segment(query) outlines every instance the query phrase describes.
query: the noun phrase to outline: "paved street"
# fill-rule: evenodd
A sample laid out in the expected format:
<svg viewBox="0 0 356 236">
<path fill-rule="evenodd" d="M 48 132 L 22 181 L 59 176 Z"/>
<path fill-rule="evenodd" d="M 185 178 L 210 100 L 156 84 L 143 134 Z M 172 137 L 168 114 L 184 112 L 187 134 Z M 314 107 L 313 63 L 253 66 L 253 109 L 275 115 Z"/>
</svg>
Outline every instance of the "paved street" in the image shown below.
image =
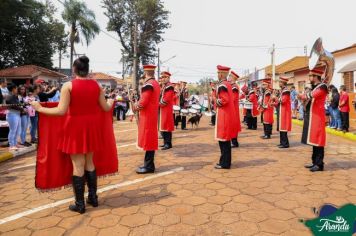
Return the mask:
<svg viewBox="0 0 356 236">
<path fill-rule="evenodd" d="M 356 203 L 356 143 L 334 136 L 327 136 L 328 144 L 326 151 L 326 171 L 312 174 L 302 166 L 309 161 L 311 154 L 311 148 L 300 143 L 301 127 L 294 126 L 290 138 L 291 148 L 281 150 L 276 147 L 279 137 L 275 131 L 272 140 L 266 141 L 259 138 L 262 133 L 260 123 L 258 132 L 244 130 L 240 137 L 240 149 L 233 149 L 233 164 L 231 170 L 218 170 L 212 169 L 219 157 L 219 147 L 213 139 L 214 129 L 208 125 L 208 121 L 205 117 L 198 130 L 178 131 L 174 133 L 174 148 L 164 152 L 158 151 L 156 157 L 157 172 L 151 175 L 143 176 L 135 174 L 135 168 L 142 163 L 143 153 L 135 148 L 136 130 L 136 123 L 116 123 L 115 127 L 119 156 L 120 174 L 99 180 L 99 187 L 103 192 L 99 194 L 100 204 L 98 208 L 87 207 L 87 214 L 81 215 L 69 211 L 67 202 L 60 204 L 62 200 L 72 197 L 72 190 L 68 189 L 47 193 L 40 193 L 34 188 L 35 162 L 35 153 L 0 164 L 0 232 L 4 235 L 111 235 L 299 235 L 311 235 L 303 224 L 299 223 L 299 219 L 315 217 L 311 209 L 326 203 L 341 205 L 347 203 Z M 30 209 L 35 209 L 36 213 L 28 214 Z M 43 210 L 37 211 L 40 206 L 45 206 Z M 49 203 L 57 203 L 53 208 Z"/>
</svg>

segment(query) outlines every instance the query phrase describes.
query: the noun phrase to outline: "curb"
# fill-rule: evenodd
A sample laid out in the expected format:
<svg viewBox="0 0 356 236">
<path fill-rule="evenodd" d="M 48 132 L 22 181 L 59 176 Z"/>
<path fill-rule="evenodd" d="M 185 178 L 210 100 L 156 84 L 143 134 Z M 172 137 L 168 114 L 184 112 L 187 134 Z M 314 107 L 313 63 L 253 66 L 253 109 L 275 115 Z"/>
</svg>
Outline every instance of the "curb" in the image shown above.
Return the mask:
<svg viewBox="0 0 356 236">
<path fill-rule="evenodd" d="M 13 158 L 16 157 L 24 155 L 30 153 L 37 150 L 37 145 L 33 145 L 33 146 L 25 148 L 23 148 L 17 151 L 8 151 L 1 153 L 0 154 L 0 163 Z"/>
<path fill-rule="evenodd" d="M 352 133 L 348 132 L 349 133 L 345 133 L 341 131 L 339 131 L 329 128 L 326 127 L 326 133 L 341 137 L 352 141 L 356 141 L 356 135 Z M 301 126 L 303 126 L 303 121 L 292 119 L 292 123 Z"/>
</svg>

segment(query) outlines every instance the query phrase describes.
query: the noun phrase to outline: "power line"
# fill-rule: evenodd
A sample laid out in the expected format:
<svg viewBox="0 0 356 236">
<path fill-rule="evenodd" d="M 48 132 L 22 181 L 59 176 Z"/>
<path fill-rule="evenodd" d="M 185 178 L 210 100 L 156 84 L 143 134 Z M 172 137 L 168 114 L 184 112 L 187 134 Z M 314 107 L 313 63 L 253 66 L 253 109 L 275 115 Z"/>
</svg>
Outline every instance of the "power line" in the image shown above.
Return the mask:
<svg viewBox="0 0 356 236">
<path fill-rule="evenodd" d="M 218 44 L 206 43 L 196 42 L 181 40 L 166 38 L 165 39 L 165 40 L 170 41 L 182 43 L 187 44 L 197 45 L 204 46 L 217 47 L 234 48 L 254 48 L 263 49 L 267 49 L 271 46 L 265 45 L 226 45 Z"/>
</svg>

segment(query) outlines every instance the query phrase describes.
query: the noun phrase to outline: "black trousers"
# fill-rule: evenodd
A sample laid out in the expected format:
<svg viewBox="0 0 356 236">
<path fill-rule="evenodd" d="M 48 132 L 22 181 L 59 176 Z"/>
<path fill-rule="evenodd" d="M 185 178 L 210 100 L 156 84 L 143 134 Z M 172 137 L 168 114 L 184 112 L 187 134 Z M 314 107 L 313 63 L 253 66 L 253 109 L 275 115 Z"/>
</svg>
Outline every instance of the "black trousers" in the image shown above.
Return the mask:
<svg viewBox="0 0 356 236">
<path fill-rule="evenodd" d="M 219 161 L 219 165 L 224 168 L 230 168 L 231 164 L 231 146 L 230 141 L 219 141 L 219 145 L 221 153 L 220 159 Z"/>
<path fill-rule="evenodd" d="M 264 128 L 264 135 L 270 137 L 272 134 L 273 127 L 272 124 L 264 124 L 266 123 L 263 124 Z"/>
<path fill-rule="evenodd" d="M 145 156 L 144 163 L 144 167 L 150 170 L 155 170 L 154 158 L 155 152 L 156 151 L 146 151 Z"/>
<path fill-rule="evenodd" d="M 284 132 L 280 131 L 280 144 L 285 147 L 289 147 L 288 132 Z"/>
<path fill-rule="evenodd" d="M 164 131 L 163 133 L 162 131 L 162 136 L 164 141 L 164 145 L 166 145 L 170 147 L 172 147 L 172 132 L 168 132 Z"/>
<path fill-rule="evenodd" d="M 316 166 L 323 167 L 324 165 L 324 161 L 323 163 L 324 157 L 324 147 L 321 147 L 313 146 L 312 161 L 313 165 L 318 165 Z"/>
<path fill-rule="evenodd" d="M 238 146 L 239 144 L 237 139 L 237 135 L 236 137 L 231 139 L 231 144 L 234 146 Z"/>
<path fill-rule="evenodd" d="M 117 114 L 116 112 L 117 118 L 117 120 L 120 120 L 120 116 L 121 112 L 123 114 L 122 116 L 122 120 L 125 120 L 126 118 L 126 109 L 122 106 L 118 106 L 117 109 Z"/>
<path fill-rule="evenodd" d="M 216 120 L 216 115 L 215 114 L 211 116 L 211 123 L 214 127 L 215 126 Z"/>
<path fill-rule="evenodd" d="M 181 127 L 182 131 L 184 129 L 186 129 L 186 116 L 181 116 Z"/>
<path fill-rule="evenodd" d="M 178 125 L 181 119 L 181 116 L 179 115 L 175 115 L 174 113 L 175 118 L 174 121 L 175 127 L 178 127 Z"/>
<path fill-rule="evenodd" d="M 341 112 L 340 111 L 341 115 L 342 129 L 348 132 L 349 130 L 349 112 Z"/>
</svg>

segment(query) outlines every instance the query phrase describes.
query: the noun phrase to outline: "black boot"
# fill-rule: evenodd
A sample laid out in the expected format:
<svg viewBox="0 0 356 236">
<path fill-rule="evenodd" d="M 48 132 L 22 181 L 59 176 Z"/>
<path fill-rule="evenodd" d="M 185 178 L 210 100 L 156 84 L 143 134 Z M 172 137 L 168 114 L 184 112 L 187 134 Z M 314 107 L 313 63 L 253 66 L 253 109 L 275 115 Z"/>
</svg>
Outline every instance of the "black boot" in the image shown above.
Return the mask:
<svg viewBox="0 0 356 236">
<path fill-rule="evenodd" d="M 94 171 L 85 171 L 86 178 L 87 180 L 88 192 L 88 196 L 87 203 L 93 206 L 94 207 L 98 207 L 98 197 L 96 193 L 97 193 L 97 177 L 95 169 Z"/>
<path fill-rule="evenodd" d="M 72 184 L 75 197 L 75 204 L 69 206 L 69 210 L 80 213 L 81 214 L 85 213 L 85 204 L 84 197 L 85 183 L 85 179 L 83 175 L 82 177 L 76 176 L 72 176 Z"/>
</svg>

